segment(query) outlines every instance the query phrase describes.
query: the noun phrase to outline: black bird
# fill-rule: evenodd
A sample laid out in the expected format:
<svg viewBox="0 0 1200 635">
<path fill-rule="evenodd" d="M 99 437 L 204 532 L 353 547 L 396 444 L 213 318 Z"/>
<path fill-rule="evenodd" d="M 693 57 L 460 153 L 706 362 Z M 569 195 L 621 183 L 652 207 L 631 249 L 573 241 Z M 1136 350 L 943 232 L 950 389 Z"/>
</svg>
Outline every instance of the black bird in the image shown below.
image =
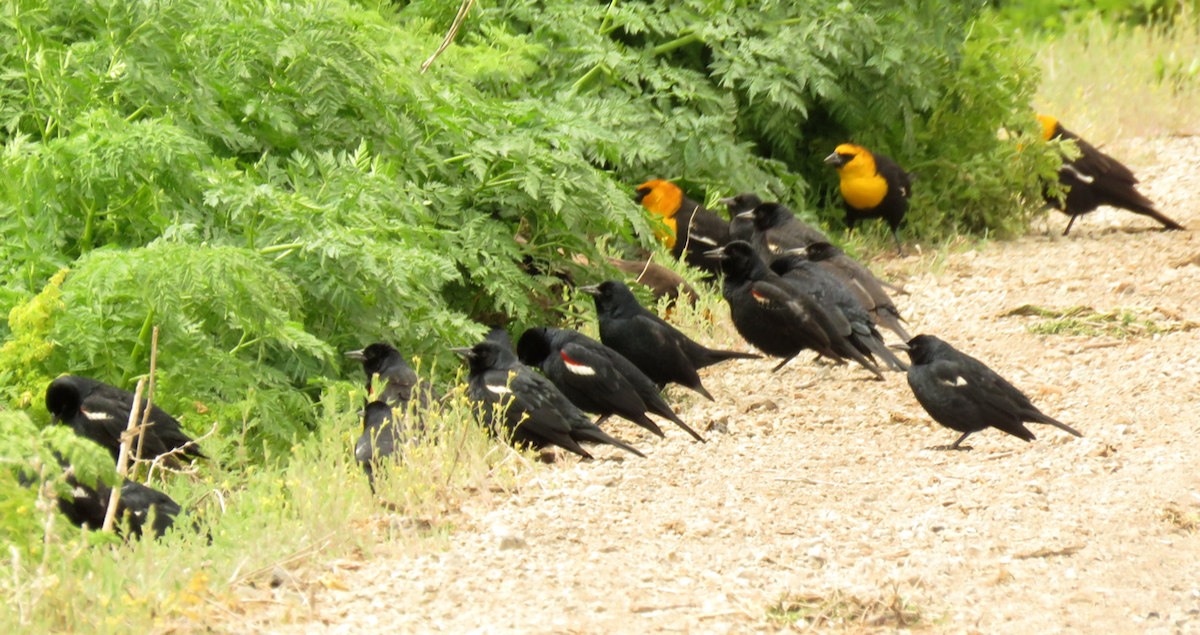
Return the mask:
<svg viewBox="0 0 1200 635">
<path fill-rule="evenodd" d="M 1040 114 L 1037 118 L 1043 127 L 1043 138 L 1048 141 L 1052 139 L 1064 139 L 1073 140 L 1081 155 L 1074 159 L 1064 158 L 1059 174 L 1060 183 L 1068 190 L 1064 200 L 1046 197 L 1048 204 L 1071 217 L 1063 233 L 1065 237 L 1077 218 L 1105 205 L 1123 209 L 1153 218 L 1168 230 L 1182 230 L 1187 229 L 1156 210 L 1153 202 L 1135 189 L 1138 180 L 1129 168 L 1096 148 L 1089 143 L 1065 128 L 1053 117 Z"/>
<path fill-rule="evenodd" d="M 596 286 L 578 288 L 594 297 L 597 309 L 601 342 L 629 360 L 661 389 L 666 383 L 676 383 L 691 389 L 712 400 L 711 396 L 702 384 L 697 371 L 705 367 L 731 359 L 759 359 L 755 354 L 709 349 L 693 341 L 673 326 L 639 304 L 636 298 L 624 283 L 610 279 Z"/>
<path fill-rule="evenodd" d="M 992 427 L 1027 441 L 1035 440 L 1035 436 L 1022 423 L 1031 422 L 1053 425 L 1077 437 L 1083 436 L 1072 428 L 1044 414 L 1019 390 L 980 361 L 957 350 L 947 343 L 931 335 L 918 335 L 907 343 L 912 363 L 906 378 L 916 398 L 933 419 L 943 426 L 964 433 L 951 446 L 940 446 L 936 449 L 959 450 L 961 444 L 970 434 Z"/>
<path fill-rule="evenodd" d="M 644 457 L 638 450 L 605 433 L 577 408 L 547 379 L 521 363 L 513 352 L 497 342 L 485 340 L 472 347 L 452 350 L 466 358 L 470 367 L 468 378 L 468 397 L 489 429 L 517 445 L 529 445 L 537 449 L 556 445 L 585 458 L 592 458 L 579 442 L 605 443 Z M 496 420 L 496 407 L 503 410 L 502 421 Z"/>
<path fill-rule="evenodd" d="M 641 204 L 671 230 L 670 234 L 660 233 L 659 237 L 677 259 L 684 259 L 689 265 L 704 270 L 714 277 L 719 271 L 719 264 L 703 255 L 705 251 L 724 245 L 729 241 L 729 223 L 715 213 L 686 197 L 678 186 L 668 181 L 655 179 L 638 186 L 635 201 Z"/>
<path fill-rule="evenodd" d="M 912 338 L 901 324 L 903 319 L 895 305 L 884 290 L 885 286 L 897 291 L 901 289 L 874 276 L 868 268 L 847 255 L 839 248 L 827 242 L 810 244 L 803 252 L 808 259 L 818 264 L 834 275 L 846 285 L 859 301 L 875 318 L 878 324 L 894 332 L 905 342 Z"/>
<path fill-rule="evenodd" d="M 800 352 L 809 349 L 838 363 L 844 362 L 844 358 L 850 357 L 881 380 L 882 376 L 877 366 L 860 352 L 847 340 L 853 333 L 853 326 L 840 312 L 827 311 L 810 296 L 800 292 L 769 269 L 751 245 L 741 240 L 709 253 L 722 261 L 725 275 L 722 291 L 731 311 L 731 317 L 739 333 L 750 343 L 769 355 L 784 358 L 771 372 L 777 371 Z"/>
<path fill-rule="evenodd" d="M 108 450 L 116 461 L 119 455 L 121 437 L 126 429 L 134 398 L 132 393 L 89 378 L 66 375 L 53 380 L 46 390 L 46 406 L 55 421 L 70 426 L 77 435 L 92 440 Z M 196 458 L 207 458 L 191 438 L 182 431 L 178 421 L 155 404 L 151 409 L 148 426 L 143 433 L 142 458 L 150 460 L 178 449 L 186 456 Z M 147 403 L 144 397 L 138 407 L 139 423 Z M 136 438 L 131 448 L 136 452 L 139 444 Z"/>
<path fill-rule="evenodd" d="M 420 380 L 415 372 L 409 366 L 400 352 L 390 344 L 381 342 L 372 344 L 360 350 L 346 352 L 345 357 L 362 362 L 367 379 L 368 401 L 382 401 L 394 407 L 408 403 L 415 396 L 417 401 L 414 405 L 421 411 L 428 409 L 430 404 L 440 398 L 430 382 Z M 374 383 L 376 376 L 380 384 Z"/>
<path fill-rule="evenodd" d="M 799 220 L 790 209 L 780 203 L 764 203 L 751 210 L 740 214 L 739 218 L 748 218 L 753 222 L 754 230 L 750 243 L 757 248 L 764 259 L 792 249 L 804 248 L 810 244 L 829 241 L 826 237 L 814 228 Z"/>
<path fill-rule="evenodd" d="M 631 261 L 608 257 L 607 262 L 629 276 L 634 277 L 634 282 L 651 290 L 654 300 L 657 301 L 664 297 L 668 297 L 672 305 L 682 297 L 688 305 L 693 304 L 699 297 L 695 290 L 682 276 L 667 268 L 649 261 Z"/>
<path fill-rule="evenodd" d="M 753 237 L 754 225 L 752 218 L 739 215 L 751 211 L 762 203 L 760 197 L 752 193 L 742 193 L 735 196 L 719 199 L 719 203 L 726 205 L 729 211 L 730 218 L 729 229 L 729 241 L 740 240 L 751 243 Z"/>
<path fill-rule="evenodd" d="M 906 212 L 908 199 L 911 195 L 911 184 L 916 175 L 907 173 L 893 160 L 881 154 L 876 154 L 860 146 L 852 144 L 841 144 L 824 161 L 837 169 L 846 213 L 845 221 L 849 229 L 853 229 L 859 219 L 882 218 L 888 223 L 900 254 L 904 255 L 897 232 Z"/>
<path fill-rule="evenodd" d="M 651 412 L 672 421 L 700 442 L 705 440 L 677 416 L 663 399 L 656 385 L 630 361 L 607 346 L 573 330 L 540 327 L 528 329 L 517 342 L 517 353 L 523 363 L 540 368 L 573 404 L 584 411 L 600 415 L 597 426 L 614 414 L 633 422 L 659 436 L 664 436 L 660 428 L 646 413 Z"/>
<path fill-rule="evenodd" d="M 374 492 L 374 470 L 376 463 L 396 452 L 397 448 L 409 439 L 415 438 L 422 430 L 412 425 L 407 418 L 397 423 L 393 406 L 383 401 L 374 401 L 367 404 L 363 413 L 363 431 L 356 443 L 355 450 L 355 457 L 367 476 L 372 492 Z"/>
<path fill-rule="evenodd" d="M 879 358 L 893 370 L 903 372 L 909 367 L 888 348 L 876 328 L 876 324 L 870 313 L 864 308 L 845 284 L 827 270 L 799 254 L 789 253 L 781 256 L 771 263 L 770 268 L 801 293 L 809 296 L 826 312 L 838 312 L 851 326 L 852 332 L 847 338 L 860 352 L 869 358 Z"/>
<path fill-rule="evenodd" d="M 122 486 L 114 526 L 120 530 L 127 522 L 132 536 L 140 538 L 148 521 L 153 517 L 151 528 L 156 538 L 161 536 L 173 526 L 175 518 L 181 513 L 181 508 L 175 501 L 165 494 L 134 481 L 126 480 Z M 95 488 L 80 483 L 69 468 L 65 481 L 73 489 L 70 497 L 58 496 L 58 508 L 72 524 L 94 530 L 102 529 L 111 494 L 111 488 L 98 480 Z"/>
</svg>

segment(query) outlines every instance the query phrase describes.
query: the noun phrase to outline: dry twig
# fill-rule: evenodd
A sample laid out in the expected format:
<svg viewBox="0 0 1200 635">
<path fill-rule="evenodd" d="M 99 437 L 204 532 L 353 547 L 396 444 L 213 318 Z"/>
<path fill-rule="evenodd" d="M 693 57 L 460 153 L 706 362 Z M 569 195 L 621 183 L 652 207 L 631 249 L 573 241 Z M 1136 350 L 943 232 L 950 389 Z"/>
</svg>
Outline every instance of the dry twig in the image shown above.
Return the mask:
<svg viewBox="0 0 1200 635">
<path fill-rule="evenodd" d="M 462 4 L 452 24 L 450 29 L 439 47 L 422 65 L 420 73 L 424 74 L 438 56 L 446 49 L 456 36 L 458 31 L 465 19 L 467 14 L 474 3 L 474 0 L 463 0 Z"/>
</svg>

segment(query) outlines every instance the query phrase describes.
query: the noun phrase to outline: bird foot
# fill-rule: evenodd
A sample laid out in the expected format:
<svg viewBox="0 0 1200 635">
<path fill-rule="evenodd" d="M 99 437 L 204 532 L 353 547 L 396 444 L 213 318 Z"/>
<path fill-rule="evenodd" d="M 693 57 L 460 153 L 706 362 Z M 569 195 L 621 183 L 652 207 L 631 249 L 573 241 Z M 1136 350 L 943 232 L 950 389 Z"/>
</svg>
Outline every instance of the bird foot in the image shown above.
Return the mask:
<svg viewBox="0 0 1200 635">
<path fill-rule="evenodd" d="M 555 464 L 559 459 L 557 452 L 552 448 L 541 451 L 536 459 L 545 464 Z"/>
<path fill-rule="evenodd" d="M 925 450 L 940 451 L 972 451 L 974 446 L 958 445 L 959 446 L 949 445 L 940 445 L 924 448 Z"/>
</svg>

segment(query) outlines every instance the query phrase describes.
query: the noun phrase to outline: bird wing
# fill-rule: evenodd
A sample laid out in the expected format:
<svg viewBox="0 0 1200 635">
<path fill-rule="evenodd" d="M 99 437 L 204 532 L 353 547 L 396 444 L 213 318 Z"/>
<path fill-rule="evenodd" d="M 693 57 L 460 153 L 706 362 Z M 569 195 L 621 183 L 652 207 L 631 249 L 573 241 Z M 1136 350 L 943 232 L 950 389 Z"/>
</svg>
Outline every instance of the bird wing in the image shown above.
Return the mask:
<svg viewBox="0 0 1200 635">
<path fill-rule="evenodd" d="M 929 371 L 936 381 L 941 385 L 982 408 L 987 408 L 1006 416 L 1019 419 L 1023 401 L 1028 404 L 1028 399 L 1018 390 L 981 362 L 964 354 L 960 354 L 960 358 L 953 360 L 937 360 L 928 365 Z M 988 425 L 996 425 L 990 420 Z"/>
<path fill-rule="evenodd" d="M 804 301 L 801 296 L 771 281 L 759 280 L 750 284 L 750 293 L 754 300 L 758 302 L 760 309 L 781 317 L 786 330 L 802 341 L 815 340 L 828 348 L 831 339 L 820 323 L 819 316 L 814 314 L 812 304 Z"/>
<path fill-rule="evenodd" d="M 585 392 L 596 401 L 606 404 L 621 413 L 644 412 L 646 407 L 632 386 L 615 367 L 609 353 L 614 356 L 619 356 L 617 352 L 601 350 L 578 342 L 569 342 L 558 351 L 550 354 L 559 356 L 566 371 L 563 375 L 563 381 L 576 388 Z"/>
<path fill-rule="evenodd" d="M 1077 158 L 1064 160 L 1064 165 L 1071 165 L 1077 172 L 1089 177 L 1101 176 L 1110 179 L 1122 181 L 1131 185 L 1139 181 L 1128 167 L 1096 148 L 1088 142 L 1060 125 L 1059 130 L 1061 138 L 1074 141 L 1081 155 Z"/>
</svg>

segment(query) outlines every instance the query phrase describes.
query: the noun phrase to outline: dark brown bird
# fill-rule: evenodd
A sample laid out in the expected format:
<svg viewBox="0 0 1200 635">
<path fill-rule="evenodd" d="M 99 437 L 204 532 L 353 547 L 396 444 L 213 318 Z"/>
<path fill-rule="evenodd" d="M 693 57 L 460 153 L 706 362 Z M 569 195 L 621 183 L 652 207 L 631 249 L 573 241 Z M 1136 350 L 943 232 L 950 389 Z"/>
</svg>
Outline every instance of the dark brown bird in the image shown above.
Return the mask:
<svg viewBox="0 0 1200 635">
<path fill-rule="evenodd" d="M 1068 215 L 1070 219 L 1062 236 L 1066 236 L 1077 218 L 1105 205 L 1123 209 L 1152 218 L 1168 230 L 1182 230 L 1187 229 L 1156 210 L 1153 202 L 1137 191 L 1134 186 L 1139 182 L 1130 169 L 1063 127 L 1056 118 L 1039 114 L 1038 119 L 1043 127 L 1044 140 L 1065 139 L 1074 141 L 1081 155 L 1074 159 L 1064 158 L 1059 174 L 1060 183 L 1067 189 L 1065 200 L 1047 197 L 1048 204 Z"/>
<path fill-rule="evenodd" d="M 891 299 L 884 290 L 884 286 L 898 290 L 899 288 L 877 278 L 863 265 L 847 255 L 839 248 L 829 243 L 814 243 L 802 251 L 805 257 L 821 266 L 838 278 L 848 287 L 855 297 L 875 318 L 878 324 L 896 333 L 904 342 L 912 339 L 901 324 L 903 319 Z"/>
<path fill-rule="evenodd" d="M 643 262 L 631 261 L 608 257 L 607 261 L 621 271 L 634 278 L 635 282 L 650 289 L 656 301 L 664 297 L 669 297 L 673 303 L 683 297 L 687 304 L 692 304 L 698 299 L 698 295 L 693 287 L 679 275 L 667 268 L 652 262 Z"/>
</svg>

